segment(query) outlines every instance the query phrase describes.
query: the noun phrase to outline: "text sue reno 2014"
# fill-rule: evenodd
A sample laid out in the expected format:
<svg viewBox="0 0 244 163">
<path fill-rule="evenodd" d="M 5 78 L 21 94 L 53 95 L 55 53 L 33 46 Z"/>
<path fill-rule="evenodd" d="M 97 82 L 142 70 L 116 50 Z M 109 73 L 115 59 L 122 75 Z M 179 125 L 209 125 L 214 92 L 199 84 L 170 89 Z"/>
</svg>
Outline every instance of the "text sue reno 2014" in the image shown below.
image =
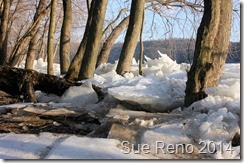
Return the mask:
<svg viewBox="0 0 244 163">
<path fill-rule="evenodd" d="M 216 151 L 220 152 L 220 154 L 223 154 L 225 152 L 230 152 L 231 155 L 233 151 L 232 146 L 232 142 L 228 143 L 230 144 L 226 146 L 224 146 L 223 142 L 221 142 L 217 143 L 212 141 L 204 142 L 206 141 L 201 141 L 199 142 L 199 146 L 200 146 L 198 150 L 191 144 L 167 144 L 162 141 L 156 141 L 154 146 L 155 150 L 152 150 L 156 153 L 154 154 L 191 154 L 195 153 L 202 154 L 212 154 L 216 153 Z M 140 144 L 134 145 L 136 144 L 131 144 L 127 141 L 123 141 L 121 144 L 122 148 L 123 146 L 122 153 L 127 154 L 131 153 L 138 154 L 149 154 L 152 152 L 149 144 Z"/>
</svg>

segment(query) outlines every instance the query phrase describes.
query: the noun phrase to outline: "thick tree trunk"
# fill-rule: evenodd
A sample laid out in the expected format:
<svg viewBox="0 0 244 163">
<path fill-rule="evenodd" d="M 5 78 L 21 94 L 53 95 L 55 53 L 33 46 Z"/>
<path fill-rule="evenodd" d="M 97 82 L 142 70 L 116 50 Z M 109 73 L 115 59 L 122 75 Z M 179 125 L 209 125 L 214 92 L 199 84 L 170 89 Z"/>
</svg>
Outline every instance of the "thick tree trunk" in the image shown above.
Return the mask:
<svg viewBox="0 0 244 163">
<path fill-rule="evenodd" d="M 66 79 L 75 80 L 79 79 L 78 78 L 79 73 L 80 69 L 84 54 L 86 48 L 89 35 L 91 22 L 92 22 L 93 17 L 92 17 L 95 5 L 95 1 L 92 1 L 89 11 L 88 18 L 87 20 L 85 32 L 82 40 L 77 51 L 75 56 L 72 61 L 68 71 L 65 76 Z"/>
<path fill-rule="evenodd" d="M 211 55 L 211 57 L 212 69 L 210 69 L 208 82 L 206 83 L 208 87 L 212 87 L 217 85 L 223 70 L 228 54 L 230 46 L 231 23 L 232 21 L 232 0 L 227 0 L 225 1 L 221 1 L 220 18 L 220 20 L 218 28 L 218 32 L 215 38 L 214 46 L 213 47 L 213 51 Z"/>
<path fill-rule="evenodd" d="M 48 64 L 47 68 L 47 72 L 49 75 L 53 75 L 54 73 L 53 67 L 54 57 L 54 36 L 55 30 L 56 14 L 57 0 L 52 0 L 50 16 L 50 21 L 48 37 L 47 54 L 47 60 Z"/>
<path fill-rule="evenodd" d="M 200 26 L 198 30 L 194 56 L 193 64 L 188 74 L 188 78 L 186 86 L 185 106 L 190 106 L 194 102 L 202 99 L 207 96 L 203 89 L 211 87 L 216 85 L 219 79 L 221 74 L 227 57 L 230 38 L 230 33 L 232 13 L 232 1 L 212 0 L 204 0 L 204 14 Z"/>
<path fill-rule="evenodd" d="M 63 7 L 64 15 L 62 27 L 61 31 L 60 46 L 60 64 L 61 74 L 63 74 L 67 73 L 70 63 L 70 37 L 72 25 L 72 7 L 71 0 L 63 0 Z"/>
<path fill-rule="evenodd" d="M 89 30 L 90 30 L 86 48 L 82 62 L 82 63 L 78 79 L 85 79 L 90 78 L 93 76 L 95 69 L 97 58 L 99 50 L 103 32 L 103 27 L 105 16 L 108 0 L 99 0 L 101 1 L 92 0 L 96 2 L 95 3 L 94 9 L 92 17 L 93 17 Z"/>
<path fill-rule="evenodd" d="M 4 0 L 3 3 L 3 9 L 2 13 L 3 12 L 1 16 L 0 33 L 0 65 L 2 65 L 6 64 L 7 60 L 6 62 L 7 56 L 7 33 L 9 16 L 10 6 L 10 1 L 8 0 Z"/>
<path fill-rule="evenodd" d="M 123 46 L 122 51 L 120 55 L 119 62 L 116 70 L 118 74 L 123 75 L 127 72 L 129 72 L 131 68 L 132 61 L 136 47 L 141 28 L 144 9 L 145 0 L 132 0 L 132 4 L 131 7 L 129 24 L 125 38 L 125 40 Z"/>
<path fill-rule="evenodd" d="M 106 63 L 109 57 L 109 55 L 114 44 L 114 43 L 124 29 L 128 26 L 129 22 L 129 16 L 125 18 L 124 18 L 118 26 L 116 26 L 104 43 L 100 52 L 99 57 L 98 55 L 97 67 L 102 64 Z"/>
</svg>

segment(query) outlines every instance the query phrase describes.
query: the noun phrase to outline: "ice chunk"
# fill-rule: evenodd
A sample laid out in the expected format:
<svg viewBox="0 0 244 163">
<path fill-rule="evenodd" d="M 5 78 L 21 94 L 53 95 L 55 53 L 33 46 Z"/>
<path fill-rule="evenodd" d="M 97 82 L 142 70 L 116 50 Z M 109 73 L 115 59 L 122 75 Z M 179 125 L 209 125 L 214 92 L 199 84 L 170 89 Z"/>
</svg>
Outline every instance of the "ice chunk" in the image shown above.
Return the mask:
<svg viewBox="0 0 244 163">
<path fill-rule="evenodd" d="M 141 84 L 139 80 L 136 85 L 130 86 L 122 86 L 108 89 L 108 93 L 114 97 L 115 98 L 121 101 L 125 101 L 133 104 L 137 104 L 139 105 L 146 110 L 151 111 L 155 111 L 162 112 L 168 110 L 174 109 L 183 105 L 184 92 L 185 86 L 185 80 L 177 79 L 169 79 L 166 77 L 161 80 L 148 80 L 150 84 L 144 85 L 145 81 L 144 80 Z"/>
<path fill-rule="evenodd" d="M 180 69 L 180 65 L 178 64 L 165 54 L 162 54 L 159 50 L 158 52 L 160 56 L 158 59 L 150 60 L 152 59 L 147 59 L 147 63 L 146 61 L 145 66 L 146 66 L 143 70 L 143 74 L 147 76 L 148 75 L 151 73 L 156 73 L 161 76 L 164 75 L 166 75 L 172 72 Z M 160 71 L 162 72 L 159 72 Z"/>
<path fill-rule="evenodd" d="M 95 74 L 98 75 L 100 75 L 105 74 L 109 72 L 114 71 L 116 70 L 117 64 L 119 62 L 117 62 L 114 64 L 108 63 L 100 65 L 100 67 L 99 65 L 95 71 Z"/>
<path fill-rule="evenodd" d="M 174 123 L 176 124 L 164 124 L 160 127 L 150 130 L 147 131 L 143 134 L 141 139 L 142 143 L 149 144 L 151 148 L 153 151 L 152 153 L 156 154 L 156 145 L 161 146 L 161 144 L 156 143 L 159 142 L 163 142 L 165 145 L 165 147 L 170 144 L 176 145 L 177 144 L 187 144 L 191 143 L 191 140 L 187 135 L 184 130 L 184 127 L 178 123 Z M 160 156 L 164 158 L 166 157 L 164 156 Z M 163 152 L 159 153 L 162 154 L 162 153 Z"/>
<path fill-rule="evenodd" d="M 80 107 L 80 108 L 86 106 L 88 104 L 93 104 L 97 102 L 98 102 L 98 97 L 95 91 L 93 90 L 92 85 L 90 82 L 87 82 L 82 85 L 77 87 L 76 86 L 72 87 L 71 87 L 67 90 L 65 92 L 62 96 L 60 100 L 58 101 L 61 103 L 71 103 L 73 106 Z"/>
<path fill-rule="evenodd" d="M 56 95 L 52 94 L 47 94 L 40 91 L 36 91 L 35 93 L 37 101 L 41 103 L 57 102 L 60 100 L 60 97 Z"/>
<path fill-rule="evenodd" d="M 230 97 L 234 99 L 239 98 L 240 98 L 240 81 L 236 80 L 230 85 L 222 84 L 220 84 L 216 87 L 213 88 L 209 88 L 206 92 L 209 94 L 223 96 Z"/>
<path fill-rule="evenodd" d="M 202 139 L 204 140 L 221 141 L 221 140 L 226 142 L 230 141 L 233 136 L 234 138 L 235 133 L 237 132 L 239 128 L 238 123 L 238 118 L 231 113 L 232 112 L 227 112 L 227 110 L 226 108 L 222 108 L 215 112 L 213 111 L 209 113 L 206 121 L 202 123 L 198 130 L 200 130 Z"/>
</svg>

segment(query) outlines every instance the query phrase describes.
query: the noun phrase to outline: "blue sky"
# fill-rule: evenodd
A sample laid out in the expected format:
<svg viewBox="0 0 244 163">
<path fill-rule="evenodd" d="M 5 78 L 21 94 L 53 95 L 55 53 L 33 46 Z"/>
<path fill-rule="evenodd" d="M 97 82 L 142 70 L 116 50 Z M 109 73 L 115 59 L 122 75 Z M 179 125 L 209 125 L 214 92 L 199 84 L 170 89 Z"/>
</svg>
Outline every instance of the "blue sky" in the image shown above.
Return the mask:
<svg viewBox="0 0 244 163">
<path fill-rule="evenodd" d="M 192 14 L 191 10 L 184 10 L 178 11 L 178 9 L 169 9 L 163 8 L 163 13 L 164 17 L 162 17 L 149 10 L 145 11 L 145 26 L 143 36 L 143 40 L 154 40 L 170 38 L 195 38 L 197 29 L 201 20 L 202 13 Z M 120 9 L 120 8 L 129 7 L 130 5 L 130 1 L 126 2 L 127 1 L 113 0 L 109 0 L 108 9 L 107 8 L 106 18 L 109 20 L 113 20 L 117 15 Z M 240 42 L 240 10 L 238 13 L 234 12 L 233 15 L 232 31 L 231 36 L 231 41 L 236 42 Z M 240 0 L 233 0 L 233 8 L 239 9 L 240 4 Z M 118 38 L 117 42 L 123 42 L 126 31 L 124 31 L 122 35 Z M 176 17 L 176 19 L 172 19 L 172 17 Z M 124 16 L 129 13 L 125 13 Z M 124 18 L 122 16 L 121 20 Z"/>
</svg>

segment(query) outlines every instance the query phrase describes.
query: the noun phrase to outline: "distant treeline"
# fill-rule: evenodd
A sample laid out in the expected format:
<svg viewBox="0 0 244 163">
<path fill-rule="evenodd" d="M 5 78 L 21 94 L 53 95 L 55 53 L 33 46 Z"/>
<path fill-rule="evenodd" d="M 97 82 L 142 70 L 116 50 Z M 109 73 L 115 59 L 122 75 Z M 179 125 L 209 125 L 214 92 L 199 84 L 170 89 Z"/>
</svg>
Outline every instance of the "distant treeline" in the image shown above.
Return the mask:
<svg viewBox="0 0 244 163">
<path fill-rule="evenodd" d="M 158 52 L 156 51 L 161 51 L 160 52 L 168 55 L 172 59 L 177 61 L 177 63 L 192 63 L 195 45 L 195 40 L 185 39 L 172 39 L 168 40 L 144 41 L 144 54 L 148 57 L 153 59 L 159 57 Z M 230 51 L 227 59 L 227 63 L 240 63 L 241 56 L 240 47 L 240 43 L 233 42 L 230 46 Z M 110 63 L 114 63 L 115 60 L 118 60 L 123 44 L 121 43 L 117 43 L 119 44 L 115 44 L 112 50 L 110 55 L 109 60 Z M 140 46 L 138 42 L 135 54 L 136 61 L 139 57 Z"/>
<path fill-rule="evenodd" d="M 144 44 L 144 54 L 148 57 L 154 59 L 159 57 L 158 52 L 156 51 L 161 51 L 160 52 L 168 55 L 172 59 L 177 61 L 177 63 L 192 63 L 193 56 L 195 45 L 195 40 L 189 39 L 169 39 L 167 40 L 163 40 L 145 41 Z M 227 59 L 227 63 L 240 63 L 241 54 L 240 49 L 240 43 L 238 42 L 232 42 L 230 46 L 230 51 Z M 120 55 L 123 44 L 122 43 L 118 43 L 113 46 L 108 62 L 113 63 L 117 60 L 119 59 L 119 55 Z M 71 57 L 72 59 L 79 45 L 78 43 L 71 43 Z M 140 49 L 139 42 L 136 49 L 135 56 L 136 60 L 138 60 L 139 56 L 139 47 Z M 56 55 L 55 61 L 57 62 L 59 61 L 58 59 L 59 55 Z"/>
</svg>

